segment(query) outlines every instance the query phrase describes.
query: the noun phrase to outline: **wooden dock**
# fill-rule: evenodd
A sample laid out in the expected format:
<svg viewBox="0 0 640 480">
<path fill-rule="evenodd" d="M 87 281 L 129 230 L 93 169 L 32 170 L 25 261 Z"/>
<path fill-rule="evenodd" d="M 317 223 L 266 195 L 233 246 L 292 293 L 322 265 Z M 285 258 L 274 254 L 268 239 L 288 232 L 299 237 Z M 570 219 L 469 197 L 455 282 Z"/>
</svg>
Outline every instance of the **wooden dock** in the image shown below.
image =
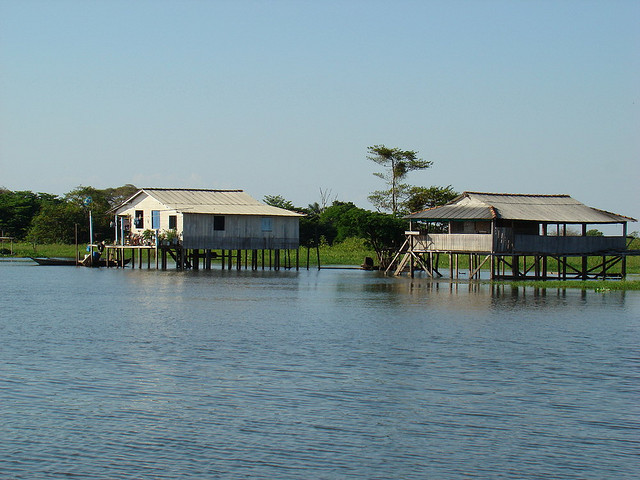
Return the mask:
<svg viewBox="0 0 640 480">
<path fill-rule="evenodd" d="M 101 256 L 107 260 L 107 265 L 122 269 L 126 266 L 133 268 L 159 269 L 164 270 L 168 269 L 171 264 L 178 270 L 190 269 L 195 270 L 211 270 L 214 264 L 219 263 L 222 270 L 239 270 L 243 269 L 260 270 L 297 270 L 301 268 L 299 248 L 295 249 L 255 250 L 216 250 L 186 249 L 179 245 L 148 246 L 144 245 L 105 245 Z M 99 245 L 90 245 L 92 255 Z M 307 253 L 306 270 L 310 268 L 309 256 Z M 320 267 L 318 257 L 318 269 Z"/>
</svg>

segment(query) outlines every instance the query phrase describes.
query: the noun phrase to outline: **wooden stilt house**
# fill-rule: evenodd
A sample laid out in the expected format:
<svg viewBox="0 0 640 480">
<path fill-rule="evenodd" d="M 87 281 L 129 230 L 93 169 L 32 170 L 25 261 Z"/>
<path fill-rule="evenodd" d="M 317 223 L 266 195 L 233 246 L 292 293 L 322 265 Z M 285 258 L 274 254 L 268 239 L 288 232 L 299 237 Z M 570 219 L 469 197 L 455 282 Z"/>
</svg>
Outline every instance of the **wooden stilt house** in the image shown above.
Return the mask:
<svg viewBox="0 0 640 480">
<path fill-rule="evenodd" d="M 236 250 L 238 259 L 243 251 L 275 251 L 297 249 L 299 245 L 299 219 L 302 215 L 291 211 L 267 205 L 256 200 L 241 190 L 176 189 L 160 188 L 143 188 L 114 210 L 115 216 L 115 236 L 117 245 L 154 244 L 161 248 L 166 245 L 179 266 L 194 264 L 183 260 L 190 256 L 197 263 L 203 250 L 203 258 L 213 250 L 219 250 L 231 260 L 231 252 Z"/>
<path fill-rule="evenodd" d="M 387 270 L 399 274 L 409 266 L 411 273 L 416 265 L 432 276 L 440 276 L 438 261 L 440 255 L 449 255 L 450 276 L 459 276 L 460 255 L 469 268 L 469 278 L 478 278 L 480 270 L 490 262 L 491 278 L 523 278 L 528 276 L 539 279 L 554 278 L 593 278 L 626 275 L 626 255 L 635 253 L 627 250 L 627 222 L 637 221 L 632 218 L 589 207 L 566 195 L 532 195 L 466 192 L 447 204 L 408 215 L 410 227 L 406 234 L 406 241 Z M 621 228 L 618 235 L 588 236 L 589 227 L 615 223 Z M 621 267 L 615 275 L 611 271 L 613 266 L 620 263 Z M 551 262 L 557 266 L 557 271 L 551 272 Z"/>
</svg>

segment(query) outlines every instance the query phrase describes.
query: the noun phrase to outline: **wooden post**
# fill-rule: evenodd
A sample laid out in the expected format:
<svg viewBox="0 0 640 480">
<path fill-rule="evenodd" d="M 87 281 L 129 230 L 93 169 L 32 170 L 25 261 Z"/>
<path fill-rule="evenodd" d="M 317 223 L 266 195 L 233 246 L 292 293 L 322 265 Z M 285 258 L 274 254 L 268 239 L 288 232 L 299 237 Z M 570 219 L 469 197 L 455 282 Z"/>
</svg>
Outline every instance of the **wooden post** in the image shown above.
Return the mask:
<svg viewBox="0 0 640 480">
<path fill-rule="evenodd" d="M 623 252 L 621 267 L 621 275 L 622 279 L 626 279 L 626 265 L 627 257 L 626 253 L 627 247 L 626 249 L 627 241 L 627 224 L 625 221 L 623 224 L 623 235 L 625 247 L 625 252 Z"/>
<path fill-rule="evenodd" d="M 296 249 L 296 271 L 299 271 L 299 253 L 299 245 Z"/>
<path fill-rule="evenodd" d="M 459 278 L 459 255 L 457 252 L 455 255 L 455 277 L 456 279 Z"/>
<path fill-rule="evenodd" d="M 414 268 L 415 268 L 413 255 L 411 255 L 410 260 L 410 278 L 414 278 Z M 414 238 L 412 234 L 410 237 L 409 251 L 413 254 L 413 246 Z"/>
</svg>

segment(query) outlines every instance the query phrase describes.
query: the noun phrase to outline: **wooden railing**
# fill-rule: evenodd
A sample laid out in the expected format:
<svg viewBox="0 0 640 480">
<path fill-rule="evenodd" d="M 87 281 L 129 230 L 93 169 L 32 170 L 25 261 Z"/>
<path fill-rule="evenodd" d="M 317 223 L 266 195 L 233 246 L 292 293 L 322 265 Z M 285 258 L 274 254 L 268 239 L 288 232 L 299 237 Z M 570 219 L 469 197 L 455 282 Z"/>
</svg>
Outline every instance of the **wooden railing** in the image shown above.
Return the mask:
<svg viewBox="0 0 640 480">
<path fill-rule="evenodd" d="M 424 235 L 418 235 L 414 236 L 414 250 L 419 251 L 436 251 L 459 252 L 486 252 L 488 253 L 492 251 L 492 236 L 489 234 L 428 234 Z"/>
<path fill-rule="evenodd" d="M 575 254 L 596 254 L 600 252 L 621 251 L 626 250 L 625 237 L 540 236 L 536 235 L 511 235 L 508 229 L 496 229 L 494 236 L 487 234 L 417 234 L 417 232 L 406 232 L 413 237 L 413 251 L 431 251 L 477 253 L 534 254 L 560 255 Z"/>
</svg>

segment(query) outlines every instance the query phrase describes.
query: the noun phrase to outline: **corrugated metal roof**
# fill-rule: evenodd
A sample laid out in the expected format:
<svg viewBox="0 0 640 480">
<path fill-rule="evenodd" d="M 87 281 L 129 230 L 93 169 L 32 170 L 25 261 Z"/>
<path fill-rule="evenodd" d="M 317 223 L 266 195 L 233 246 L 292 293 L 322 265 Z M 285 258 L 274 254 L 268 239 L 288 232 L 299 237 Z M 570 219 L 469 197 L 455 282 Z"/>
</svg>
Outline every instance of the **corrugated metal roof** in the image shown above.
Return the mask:
<svg viewBox="0 0 640 480">
<path fill-rule="evenodd" d="M 495 212 L 495 218 L 511 220 L 525 220 L 554 223 L 586 223 L 591 224 L 636 221 L 635 219 L 596 209 L 587 206 L 567 195 L 537 195 L 466 192 L 446 205 L 418 212 L 405 217 L 409 219 L 462 220 L 492 219 L 491 209 Z"/>
<path fill-rule="evenodd" d="M 186 189 L 144 188 L 138 192 L 122 205 L 126 204 L 142 193 L 146 193 L 171 209 L 183 213 L 230 215 L 254 215 L 277 216 L 302 216 L 301 214 L 262 203 L 241 190 L 220 190 Z"/>
<path fill-rule="evenodd" d="M 405 218 L 412 219 L 431 219 L 440 221 L 457 220 L 486 219 L 490 220 L 493 218 L 489 206 L 482 206 L 446 205 L 444 206 L 436 207 L 406 216 Z"/>
</svg>

